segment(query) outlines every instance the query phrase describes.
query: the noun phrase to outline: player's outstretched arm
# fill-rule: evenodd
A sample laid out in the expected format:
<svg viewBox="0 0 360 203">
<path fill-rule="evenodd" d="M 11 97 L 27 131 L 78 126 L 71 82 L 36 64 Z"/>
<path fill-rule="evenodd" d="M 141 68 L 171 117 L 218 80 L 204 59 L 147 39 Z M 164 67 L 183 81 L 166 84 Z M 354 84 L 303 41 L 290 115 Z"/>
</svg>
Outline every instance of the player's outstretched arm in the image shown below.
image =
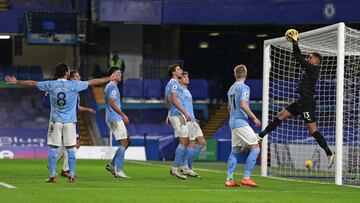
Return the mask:
<svg viewBox="0 0 360 203">
<path fill-rule="evenodd" d="M 248 103 L 245 101 L 240 101 L 240 107 L 248 116 L 254 123 L 257 127 L 261 125 L 261 122 L 260 121 L 255 115 L 250 108 Z"/>
<path fill-rule="evenodd" d="M 119 72 L 114 72 L 111 76 L 102 78 L 94 79 L 88 81 L 88 84 L 92 86 L 93 85 L 101 85 L 113 80 L 114 80 L 121 77 Z"/>
<path fill-rule="evenodd" d="M 18 80 L 13 76 L 6 76 L 5 79 L 6 82 L 7 80 L 7 84 L 19 85 L 24 86 L 33 87 L 37 87 L 37 83 L 36 81 L 28 80 L 24 81 L 20 80 Z"/>
<path fill-rule="evenodd" d="M 93 114 L 96 114 L 96 111 L 94 109 L 81 106 L 82 105 L 78 105 L 78 110 L 81 111 L 86 111 Z"/>
</svg>

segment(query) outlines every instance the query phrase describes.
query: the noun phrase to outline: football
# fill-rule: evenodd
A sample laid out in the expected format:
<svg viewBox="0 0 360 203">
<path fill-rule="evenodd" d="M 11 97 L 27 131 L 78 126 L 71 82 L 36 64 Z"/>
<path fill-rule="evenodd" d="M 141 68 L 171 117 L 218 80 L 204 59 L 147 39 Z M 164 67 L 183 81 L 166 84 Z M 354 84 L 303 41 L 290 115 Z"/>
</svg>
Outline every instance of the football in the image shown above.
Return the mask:
<svg viewBox="0 0 360 203">
<path fill-rule="evenodd" d="M 293 34 L 298 35 L 298 31 L 294 29 L 288 29 L 285 34 L 286 40 L 290 42 L 291 42 L 293 38 L 289 36 L 291 35 L 295 35 Z"/>
<path fill-rule="evenodd" d="M 309 169 L 312 168 L 313 164 L 313 161 L 311 160 L 307 160 L 305 163 L 305 167 Z"/>
</svg>

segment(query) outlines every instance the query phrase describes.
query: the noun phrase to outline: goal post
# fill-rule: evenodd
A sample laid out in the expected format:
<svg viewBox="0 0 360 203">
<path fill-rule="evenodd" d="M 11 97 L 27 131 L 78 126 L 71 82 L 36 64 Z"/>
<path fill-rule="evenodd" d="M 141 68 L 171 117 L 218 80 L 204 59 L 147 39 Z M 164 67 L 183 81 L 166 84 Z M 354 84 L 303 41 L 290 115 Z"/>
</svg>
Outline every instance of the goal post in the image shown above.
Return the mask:
<svg viewBox="0 0 360 203">
<path fill-rule="evenodd" d="M 330 169 L 326 169 L 327 159 L 325 152 L 317 144 L 308 131 L 301 117 L 289 118 L 276 129 L 263 139 L 261 157 L 261 175 L 309 178 L 335 180 L 335 184 L 360 184 L 360 146 L 359 142 L 360 126 L 360 31 L 346 27 L 344 23 L 339 23 L 299 34 L 299 46 L 304 56 L 316 52 L 320 53 L 323 57 L 320 72 L 320 77 L 317 83 L 315 97 L 317 101 L 316 115 L 318 129 L 324 136 L 331 150 L 336 152 L 336 158 L 335 165 Z M 264 41 L 263 72 L 263 90 L 262 119 L 263 129 L 273 120 L 282 109 L 298 98 L 295 88 L 302 75 L 302 70 L 292 55 L 292 44 L 286 41 L 285 36 Z M 309 169 L 304 166 L 306 160 L 314 161 L 314 166 Z"/>
</svg>

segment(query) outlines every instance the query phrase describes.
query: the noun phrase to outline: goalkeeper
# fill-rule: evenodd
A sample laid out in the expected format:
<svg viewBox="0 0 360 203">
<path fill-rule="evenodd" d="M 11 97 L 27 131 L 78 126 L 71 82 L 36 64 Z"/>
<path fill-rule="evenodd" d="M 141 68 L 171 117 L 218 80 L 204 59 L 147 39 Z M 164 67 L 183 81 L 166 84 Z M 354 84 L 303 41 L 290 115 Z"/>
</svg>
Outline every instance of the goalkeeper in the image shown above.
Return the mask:
<svg viewBox="0 0 360 203">
<path fill-rule="evenodd" d="M 318 53 L 313 53 L 309 55 L 306 59 L 302 56 L 300 49 L 298 45 L 298 33 L 295 29 L 291 29 L 286 32 L 285 36 L 287 40 L 292 42 L 293 49 L 293 53 L 294 57 L 301 67 L 303 71 L 302 76 L 296 88 L 295 92 L 299 94 L 298 100 L 292 103 L 280 112 L 277 116 L 263 131 L 258 134 L 260 140 L 266 135 L 274 130 L 284 121 L 289 117 L 297 115 L 301 115 L 309 131 L 315 139 L 320 146 L 326 153 L 328 157 L 328 169 L 332 166 L 335 159 L 335 153 L 330 150 L 322 134 L 318 131 L 316 123 L 315 111 L 316 107 L 316 101 L 314 97 L 316 83 L 319 77 L 320 65 L 322 60 L 322 56 Z"/>
</svg>

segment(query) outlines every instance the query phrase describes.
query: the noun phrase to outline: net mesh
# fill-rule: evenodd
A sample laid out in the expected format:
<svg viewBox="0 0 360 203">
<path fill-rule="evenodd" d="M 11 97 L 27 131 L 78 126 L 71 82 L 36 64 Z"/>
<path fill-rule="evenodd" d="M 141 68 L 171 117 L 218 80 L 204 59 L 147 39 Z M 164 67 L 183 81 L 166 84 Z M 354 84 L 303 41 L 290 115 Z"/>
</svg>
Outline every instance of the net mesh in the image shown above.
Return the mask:
<svg viewBox="0 0 360 203">
<path fill-rule="evenodd" d="M 296 116 L 286 120 L 277 129 L 270 133 L 269 139 L 270 155 L 268 171 L 271 176 L 308 177 L 334 180 L 334 167 L 327 169 L 327 156 L 308 131 L 304 122 L 300 116 Z M 359 174 L 360 152 L 358 139 L 360 123 L 359 97 L 360 83 L 359 79 L 360 71 L 360 32 L 346 27 L 345 48 L 344 104 L 344 141 L 343 160 L 344 180 L 354 183 L 359 179 Z M 317 106 L 316 113 L 318 130 L 325 138 L 331 150 L 335 151 L 336 115 L 336 79 L 337 57 L 337 29 L 312 36 L 301 38 L 299 42 L 299 46 L 304 57 L 314 52 L 320 53 L 323 57 L 320 72 L 320 77 L 317 83 L 315 97 L 317 101 Z M 270 44 L 270 57 L 271 65 L 269 83 L 269 105 L 268 114 L 269 123 L 273 120 L 282 109 L 297 99 L 298 95 L 295 91 L 296 86 L 301 77 L 303 72 L 300 66 L 295 60 L 292 54 L 292 45 L 289 41 Z M 313 166 L 309 169 L 305 167 L 306 160 L 313 160 Z"/>
</svg>

